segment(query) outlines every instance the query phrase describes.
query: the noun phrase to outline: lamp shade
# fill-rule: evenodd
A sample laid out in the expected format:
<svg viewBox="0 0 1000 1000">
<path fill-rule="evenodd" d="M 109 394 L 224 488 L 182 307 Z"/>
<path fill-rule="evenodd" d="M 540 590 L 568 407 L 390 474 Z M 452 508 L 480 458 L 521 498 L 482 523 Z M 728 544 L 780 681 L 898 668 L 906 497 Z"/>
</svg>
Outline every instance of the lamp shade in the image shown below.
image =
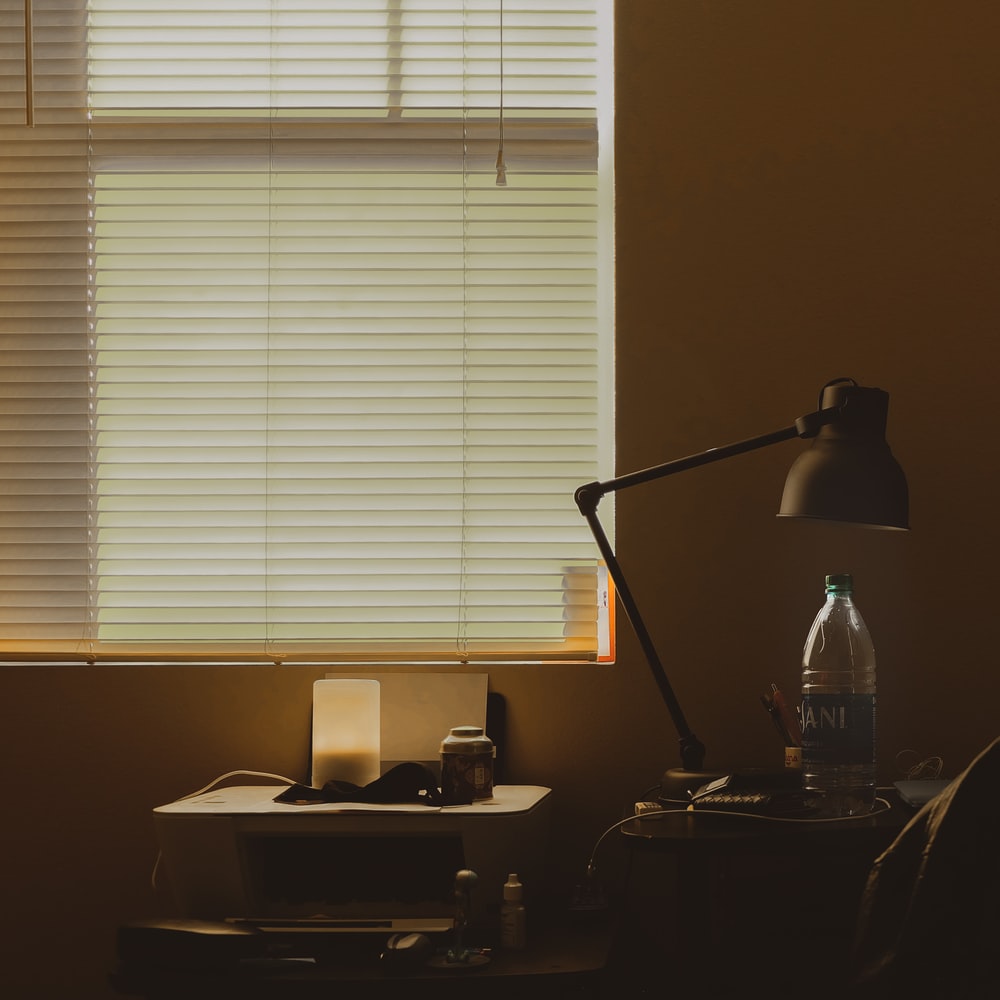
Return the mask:
<svg viewBox="0 0 1000 1000">
<path fill-rule="evenodd" d="M 821 427 L 807 450 L 797 458 L 787 476 L 778 516 L 831 520 L 885 528 L 907 530 L 909 526 L 908 489 L 904 473 L 892 454 L 885 438 L 888 408 L 888 394 L 882 390 L 843 382 L 835 382 L 825 387 L 821 399 L 821 410 L 836 408 L 838 412 L 832 421 Z"/>
</svg>

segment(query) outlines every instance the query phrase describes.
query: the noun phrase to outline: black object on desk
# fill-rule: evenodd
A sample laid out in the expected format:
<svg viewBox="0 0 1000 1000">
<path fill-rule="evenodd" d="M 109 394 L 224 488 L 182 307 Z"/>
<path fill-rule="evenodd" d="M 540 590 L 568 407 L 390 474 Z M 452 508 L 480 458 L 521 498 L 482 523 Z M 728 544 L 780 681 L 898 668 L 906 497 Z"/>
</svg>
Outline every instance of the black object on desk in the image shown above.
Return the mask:
<svg viewBox="0 0 1000 1000">
<path fill-rule="evenodd" d="M 894 786 L 901 799 L 907 804 L 916 808 L 922 807 L 947 788 L 951 784 L 952 779 L 934 778 L 936 779 L 912 779 L 896 781 Z"/>
</svg>

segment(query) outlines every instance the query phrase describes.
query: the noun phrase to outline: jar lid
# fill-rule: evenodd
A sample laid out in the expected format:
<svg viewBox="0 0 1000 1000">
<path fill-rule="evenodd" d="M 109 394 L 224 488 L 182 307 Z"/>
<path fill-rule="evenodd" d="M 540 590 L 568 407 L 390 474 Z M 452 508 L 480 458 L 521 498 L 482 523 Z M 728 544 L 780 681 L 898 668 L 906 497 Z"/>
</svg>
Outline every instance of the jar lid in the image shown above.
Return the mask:
<svg viewBox="0 0 1000 1000">
<path fill-rule="evenodd" d="M 448 736 L 441 742 L 441 753 L 493 753 L 493 742 L 485 734 L 484 727 L 465 725 L 451 728 Z"/>
</svg>

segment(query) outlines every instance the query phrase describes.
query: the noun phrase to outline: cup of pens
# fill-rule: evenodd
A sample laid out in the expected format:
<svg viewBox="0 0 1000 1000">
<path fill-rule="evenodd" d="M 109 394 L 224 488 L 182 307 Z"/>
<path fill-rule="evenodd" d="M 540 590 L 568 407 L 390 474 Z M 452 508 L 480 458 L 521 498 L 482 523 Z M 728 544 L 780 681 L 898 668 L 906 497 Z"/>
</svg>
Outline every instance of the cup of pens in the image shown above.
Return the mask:
<svg viewBox="0 0 1000 1000">
<path fill-rule="evenodd" d="M 788 705 L 782 693 L 773 683 L 770 695 L 761 695 L 761 701 L 768 712 L 776 729 L 784 744 L 784 767 L 790 770 L 801 770 L 802 764 L 801 748 L 802 736 L 799 721 Z"/>
</svg>

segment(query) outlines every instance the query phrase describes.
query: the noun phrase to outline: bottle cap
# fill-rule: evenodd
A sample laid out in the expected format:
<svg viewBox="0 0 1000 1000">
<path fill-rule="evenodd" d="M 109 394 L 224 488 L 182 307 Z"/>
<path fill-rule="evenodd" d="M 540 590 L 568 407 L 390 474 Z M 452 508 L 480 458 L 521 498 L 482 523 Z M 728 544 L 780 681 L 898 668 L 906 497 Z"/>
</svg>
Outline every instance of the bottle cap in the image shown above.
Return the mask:
<svg viewBox="0 0 1000 1000">
<path fill-rule="evenodd" d="M 853 593 L 853 580 L 851 574 L 833 574 L 826 576 L 825 581 L 826 589 L 827 593 Z"/>
<path fill-rule="evenodd" d="M 518 873 L 510 873 L 503 887 L 503 899 L 509 901 L 518 901 L 522 899 L 523 884 L 519 881 Z"/>
<path fill-rule="evenodd" d="M 450 729 L 450 735 L 459 738 L 472 738 L 484 736 L 484 730 L 482 727 L 470 725 L 462 725 Z"/>
</svg>

